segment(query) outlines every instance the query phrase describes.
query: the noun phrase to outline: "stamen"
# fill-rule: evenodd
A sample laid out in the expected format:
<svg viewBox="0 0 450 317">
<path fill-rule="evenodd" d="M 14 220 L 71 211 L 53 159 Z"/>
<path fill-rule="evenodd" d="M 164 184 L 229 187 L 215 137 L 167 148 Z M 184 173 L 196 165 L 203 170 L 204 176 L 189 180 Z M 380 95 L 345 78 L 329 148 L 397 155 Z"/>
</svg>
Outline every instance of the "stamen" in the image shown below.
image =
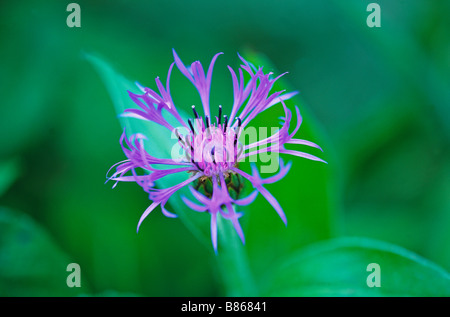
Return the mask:
<svg viewBox="0 0 450 317">
<path fill-rule="evenodd" d="M 243 151 L 243 146 L 239 147 L 238 141 L 238 137 L 240 133 L 241 127 L 242 122 L 240 117 L 237 117 L 238 125 L 237 130 L 235 135 L 234 144 L 234 160 L 237 161 L 237 158 L 240 157 Z M 238 150 L 239 148 L 239 152 L 238 154 Z"/>
<path fill-rule="evenodd" d="M 224 121 L 225 119 L 224 124 L 224 134 L 226 131 L 228 122 L 228 118 L 227 115 L 224 115 Z"/>
<path fill-rule="evenodd" d="M 188 119 L 188 123 L 190 127 L 193 134 L 195 135 L 195 131 L 193 126 L 192 121 L 191 119 Z"/>
<path fill-rule="evenodd" d="M 240 149 L 238 150 L 240 150 L 238 154 L 236 155 L 240 157 L 243 151 L 243 146 L 242 146 L 238 148 Z"/>
<path fill-rule="evenodd" d="M 238 123 L 238 127 L 236 128 L 235 129 L 236 135 L 239 135 L 240 134 L 241 124 L 242 123 L 240 117 L 235 118 L 237 119 Z"/>
<path fill-rule="evenodd" d="M 175 132 L 174 130 L 176 137 L 177 135 L 178 140 L 183 144 L 181 145 L 185 145 L 185 144 L 180 135 L 177 129 L 175 129 Z"/>
<path fill-rule="evenodd" d="M 192 109 L 195 117 L 197 120 L 199 117 L 199 116 L 196 110 L 195 109 L 195 105 L 192 105 Z"/>
<path fill-rule="evenodd" d="M 213 161 L 214 164 L 216 164 L 214 155 L 215 151 L 215 147 L 214 145 L 211 151 L 211 154 Z"/>
<path fill-rule="evenodd" d="M 238 135 L 236 132 L 234 139 L 234 147 L 233 145 L 234 151 L 234 161 L 238 160 L 237 159 L 237 145 L 238 139 Z"/>
<path fill-rule="evenodd" d="M 219 105 L 219 111 L 218 120 L 218 124 L 222 123 L 221 122 L 222 107 L 223 106 Z"/>
<path fill-rule="evenodd" d="M 220 116 L 215 116 L 215 122 L 210 115 L 204 116 L 205 122 L 196 110 L 195 104 L 191 106 L 195 118 L 188 119 L 188 123 L 190 132 L 183 135 L 176 129 L 175 133 L 185 149 L 187 159 L 192 162 L 194 169 L 201 171 L 208 175 L 216 174 L 222 171 L 228 170 L 229 166 L 236 163 L 238 158 L 242 155 L 244 147 L 239 142 L 239 135 L 242 123 L 241 118 L 237 117 L 234 125 L 232 126 L 230 121 L 228 115 L 223 115 L 222 105 L 219 105 L 218 114 Z M 203 146 L 205 141 L 218 142 L 216 139 L 222 136 L 226 139 L 229 126 L 235 131 L 233 149 L 220 150 L 221 157 L 219 161 L 215 158 L 217 144 L 210 149 L 210 159 L 206 164 L 201 161 L 195 159 L 195 153 L 207 156 L 207 153 L 200 153 L 205 150 L 198 152 L 200 149 L 193 146 L 199 140 L 199 146 Z M 223 158 L 226 163 L 221 162 Z M 212 140 L 210 140 L 212 134 Z"/>
<path fill-rule="evenodd" d="M 195 164 L 195 165 L 199 170 L 203 171 L 198 164 L 194 159 L 192 156 L 191 161 L 191 162 Z"/>
<path fill-rule="evenodd" d="M 186 147 L 185 154 L 186 158 L 189 162 L 190 161 L 192 156 L 191 154 L 193 154 L 193 148 L 194 147 L 190 146 L 191 150 L 191 151 L 190 153 Z M 185 138 L 185 142 L 188 147 L 190 144 L 187 135 Z"/>
<path fill-rule="evenodd" d="M 186 142 L 190 147 L 192 155 L 194 153 L 194 149 L 193 146 L 190 141 L 187 135 L 186 138 Z"/>
</svg>

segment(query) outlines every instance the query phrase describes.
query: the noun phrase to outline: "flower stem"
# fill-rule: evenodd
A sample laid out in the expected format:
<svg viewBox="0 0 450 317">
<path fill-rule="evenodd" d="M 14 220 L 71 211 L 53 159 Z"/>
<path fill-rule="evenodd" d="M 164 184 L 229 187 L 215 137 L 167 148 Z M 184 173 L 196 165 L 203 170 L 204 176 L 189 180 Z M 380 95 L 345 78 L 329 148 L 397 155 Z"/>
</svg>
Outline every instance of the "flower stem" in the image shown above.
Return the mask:
<svg viewBox="0 0 450 317">
<path fill-rule="evenodd" d="M 258 292 L 251 271 L 245 247 L 236 232 L 231 222 L 218 215 L 217 224 L 219 236 L 219 249 L 217 257 L 218 264 L 226 291 L 227 296 L 242 297 L 251 297 L 258 296 Z"/>
</svg>

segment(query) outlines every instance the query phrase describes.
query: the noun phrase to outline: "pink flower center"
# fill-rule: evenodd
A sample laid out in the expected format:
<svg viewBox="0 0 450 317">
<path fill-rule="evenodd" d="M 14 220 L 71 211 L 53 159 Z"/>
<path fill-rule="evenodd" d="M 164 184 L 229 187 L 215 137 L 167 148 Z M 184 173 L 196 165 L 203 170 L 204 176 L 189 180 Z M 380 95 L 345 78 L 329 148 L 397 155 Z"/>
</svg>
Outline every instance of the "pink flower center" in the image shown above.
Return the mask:
<svg viewBox="0 0 450 317">
<path fill-rule="evenodd" d="M 222 108 L 219 105 L 219 115 L 216 123 L 211 124 L 208 115 L 204 119 L 199 117 L 194 105 L 192 107 L 195 116 L 194 123 L 189 118 L 190 134 L 183 139 L 178 133 L 177 135 L 180 141 L 184 146 L 187 158 L 195 165 L 197 169 L 203 172 L 207 176 L 217 175 L 226 172 L 232 167 L 234 167 L 243 151 L 242 145 L 238 140 L 240 129 L 241 120 L 237 117 L 238 126 L 232 129 L 228 124 L 228 118 L 225 114 L 223 123 L 221 117 Z"/>
</svg>

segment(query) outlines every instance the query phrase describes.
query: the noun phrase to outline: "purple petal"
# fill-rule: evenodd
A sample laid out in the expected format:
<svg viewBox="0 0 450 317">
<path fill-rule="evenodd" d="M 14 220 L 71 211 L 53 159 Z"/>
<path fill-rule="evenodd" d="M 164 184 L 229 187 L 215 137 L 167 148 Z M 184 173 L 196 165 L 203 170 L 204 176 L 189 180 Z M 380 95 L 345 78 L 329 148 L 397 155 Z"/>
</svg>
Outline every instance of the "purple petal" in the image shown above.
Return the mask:
<svg viewBox="0 0 450 317">
<path fill-rule="evenodd" d="M 286 226 L 287 224 L 287 220 L 285 215 L 280 205 L 276 199 L 274 197 L 268 190 L 261 186 L 259 186 L 258 189 L 259 191 L 266 199 L 272 206 L 276 211 L 284 223 Z"/>
<path fill-rule="evenodd" d="M 166 217 L 173 218 L 177 218 L 177 215 L 168 211 L 165 207 L 165 204 L 161 204 L 161 208 L 162 212 Z"/>
<path fill-rule="evenodd" d="M 207 100 L 204 101 L 208 104 L 204 104 L 205 117 L 206 116 L 210 116 L 209 97 L 211 85 L 212 76 L 214 65 L 218 57 L 219 56 L 223 54 L 223 52 L 218 52 L 213 58 L 208 69 L 207 75 L 206 76 L 206 80 L 205 84 L 207 92 Z"/>
<path fill-rule="evenodd" d="M 231 204 L 227 204 L 226 206 L 229 212 L 228 214 L 231 215 L 231 220 L 234 227 L 243 244 L 245 244 L 245 239 L 242 228 L 238 220 L 239 216 L 237 213 L 235 213 L 234 209 Z"/>
<path fill-rule="evenodd" d="M 294 144 L 296 144 L 309 146 L 312 147 L 317 148 L 323 152 L 322 148 L 318 145 L 310 141 L 299 139 L 292 139 L 285 143 Z"/>
<path fill-rule="evenodd" d="M 247 61 L 238 53 L 237 52 L 238 57 L 242 60 L 245 65 L 246 66 L 240 66 L 250 74 L 253 75 L 252 68 L 255 72 L 257 71 L 255 66 Z"/>
<path fill-rule="evenodd" d="M 251 204 L 256 198 L 258 193 L 257 189 L 250 194 L 250 195 L 246 197 L 241 199 L 235 200 L 233 202 L 238 205 L 247 205 Z"/>
<path fill-rule="evenodd" d="M 143 93 L 146 93 L 145 87 L 140 84 L 140 83 L 136 81 L 135 84 Z"/>
<path fill-rule="evenodd" d="M 291 138 L 296 134 L 300 127 L 303 119 L 301 115 L 298 107 L 296 106 L 295 106 L 297 117 L 297 124 L 293 132 L 288 136 Z M 282 100 L 282 102 L 284 106 L 284 102 Z"/>
<path fill-rule="evenodd" d="M 190 208 L 194 210 L 199 212 L 203 212 L 207 210 L 207 208 L 206 206 L 202 206 L 194 203 L 185 197 L 183 196 L 181 197 L 184 203 Z"/>
<path fill-rule="evenodd" d="M 211 233 L 211 238 L 214 250 L 217 255 L 217 213 L 211 213 L 211 221 L 210 225 Z"/>
<path fill-rule="evenodd" d="M 111 177 L 110 180 L 126 182 L 136 182 L 136 178 L 141 178 L 148 177 L 148 175 L 144 176 L 125 176 L 115 177 Z"/>
<path fill-rule="evenodd" d="M 327 162 L 317 157 L 310 154 L 298 151 L 282 149 L 280 149 L 279 152 L 280 153 L 288 154 L 300 157 L 306 158 L 310 160 L 319 161 L 327 164 Z"/>
<path fill-rule="evenodd" d="M 275 175 L 262 180 L 263 185 L 264 184 L 268 184 L 276 182 L 280 180 L 285 177 L 288 172 L 289 171 L 292 164 L 292 162 L 290 162 L 286 165 L 284 165 L 284 163 L 282 159 L 280 157 L 280 171 L 279 173 Z"/>
<path fill-rule="evenodd" d="M 287 220 L 285 215 L 281 207 L 276 199 L 271 195 L 269 191 L 262 186 L 264 180 L 261 179 L 258 174 L 255 166 L 252 166 L 253 173 L 254 172 L 256 172 L 256 175 L 252 176 L 242 171 L 235 168 L 233 168 L 233 170 L 250 181 L 255 188 L 260 192 L 273 207 L 277 212 L 280 217 L 285 224 L 287 224 Z"/>
<path fill-rule="evenodd" d="M 161 203 L 159 202 L 153 202 L 145 211 L 141 216 L 138 223 L 137 228 L 137 233 L 139 230 L 139 228 L 142 222 L 150 213 L 152 211 Z"/>
<path fill-rule="evenodd" d="M 207 85 L 209 88 L 211 84 L 212 74 L 214 66 L 215 63 L 218 57 L 219 56 L 223 54 L 223 52 L 218 52 L 213 58 L 208 69 L 207 75 L 206 78 Z"/>
<path fill-rule="evenodd" d="M 140 114 L 144 112 L 138 110 L 132 109 L 128 109 L 128 111 L 123 113 L 118 116 L 123 117 L 129 117 L 144 120 L 150 120 L 142 114 Z"/>
<path fill-rule="evenodd" d="M 178 173 L 186 171 L 192 170 L 192 167 L 188 166 L 190 167 L 173 168 L 175 169 L 154 170 L 154 172 L 150 174 L 150 177 L 151 181 L 155 181 L 160 179 L 166 176 L 171 174 Z"/>
<path fill-rule="evenodd" d="M 162 202 L 162 201 L 166 202 L 175 192 L 202 176 L 202 174 L 198 174 L 194 176 L 193 176 L 182 182 L 171 187 L 162 189 L 155 189 L 150 193 L 150 197 L 152 200 Z"/>
<path fill-rule="evenodd" d="M 175 50 L 173 48 L 173 54 L 175 61 L 176 64 L 179 70 L 195 85 L 194 79 L 193 78 L 191 74 L 188 70 L 184 64 L 178 56 Z"/>
<path fill-rule="evenodd" d="M 170 106 L 171 100 L 171 99 L 169 95 L 167 95 L 165 89 L 162 84 L 159 78 L 160 77 L 156 77 L 155 81 L 158 88 L 162 97 L 163 97 L 164 101 L 167 101 L 163 104 L 167 105 L 168 108 L 171 109 L 171 104 Z M 168 101 L 170 102 L 167 102 Z"/>
<path fill-rule="evenodd" d="M 108 175 L 111 170 L 112 169 L 118 165 L 128 162 L 128 160 L 125 160 L 118 162 L 111 166 L 109 170 L 107 171 L 106 176 L 108 178 L 109 178 Z"/>
<path fill-rule="evenodd" d="M 293 92 L 282 94 L 284 95 L 277 96 L 279 97 L 273 100 L 266 106 L 264 110 L 266 110 L 274 105 L 279 103 L 282 101 L 283 101 L 287 100 L 291 98 L 299 93 L 298 91 L 293 91 Z"/>
<path fill-rule="evenodd" d="M 209 199 L 205 196 L 196 190 L 191 186 L 189 188 L 192 194 L 196 199 L 205 204 L 207 204 L 209 203 Z"/>
</svg>

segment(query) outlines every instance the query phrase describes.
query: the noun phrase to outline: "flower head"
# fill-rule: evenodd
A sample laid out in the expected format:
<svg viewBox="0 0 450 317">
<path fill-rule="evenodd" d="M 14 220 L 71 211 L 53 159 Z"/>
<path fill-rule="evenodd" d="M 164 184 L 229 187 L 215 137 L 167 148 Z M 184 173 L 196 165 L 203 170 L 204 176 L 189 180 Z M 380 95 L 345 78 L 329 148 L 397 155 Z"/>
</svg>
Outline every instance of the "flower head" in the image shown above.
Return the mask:
<svg viewBox="0 0 450 317">
<path fill-rule="evenodd" d="M 173 50 L 174 61 L 169 68 L 166 87 L 156 78 L 157 91 L 138 85 L 143 94 L 128 93 L 139 108 L 126 109 L 122 115 L 154 122 L 174 133 L 177 139 L 177 144 L 183 154 L 181 158 L 155 158 L 144 147 L 144 143 L 147 138 L 160 136 L 148 136 L 138 133 L 127 137 L 125 130 L 120 139 L 120 144 L 127 159 L 112 166 L 116 171 L 106 179 L 118 182 L 136 182 L 147 192 L 152 203 L 142 215 L 138 223 L 138 231 L 142 222 L 156 207 L 160 206 L 163 214 L 169 217 L 177 217 L 174 213 L 167 210 L 165 206 L 171 196 L 183 187 L 188 186 L 196 202 L 182 196 L 183 202 L 190 208 L 196 211 L 209 213 L 211 217 L 211 237 L 214 250 L 217 251 L 217 219 L 219 215 L 231 222 L 243 243 L 244 235 L 239 222 L 242 212 L 236 211 L 237 206 L 247 205 L 253 202 L 259 193 L 270 203 L 286 225 L 287 220 L 282 208 L 276 199 L 263 185 L 280 181 L 288 172 L 292 163 L 286 164 L 279 158 L 280 167 L 278 173 L 267 178 L 262 178 L 257 168 L 253 164 L 251 175 L 239 169 L 238 164 L 251 156 L 266 153 L 279 153 L 297 156 L 312 160 L 326 162 L 310 154 L 284 148 L 285 144 L 300 144 L 321 149 L 318 145 L 310 141 L 293 138 L 300 127 L 302 121 L 298 107 L 295 107 L 297 121 L 295 126 L 291 125 L 292 113 L 286 106 L 284 101 L 294 96 L 296 92 L 285 93 L 284 91 L 271 92 L 274 84 L 282 75 L 272 78 L 272 73 L 264 74 L 262 67 L 256 68 L 239 55 L 243 63 L 237 73 L 228 65 L 232 80 L 234 100 L 229 114 L 223 113 L 222 106 L 210 107 L 210 92 L 213 69 L 216 60 L 221 53 L 215 54 L 206 73 L 198 60 L 194 62 L 187 68 Z M 199 92 L 202 111 L 191 105 L 192 117 L 186 120 L 179 113 L 170 94 L 170 77 L 174 64 Z M 284 115 L 281 128 L 271 135 L 247 144 L 242 144 L 239 138 L 257 115 L 275 105 L 283 107 Z M 175 173 L 182 173 L 186 175 L 186 180 L 167 188 L 156 188 L 155 181 Z M 256 189 L 246 197 L 241 197 L 243 185 L 248 181 Z M 166 113 L 180 124 L 175 128 L 162 113 Z M 251 78 L 245 83 L 244 72 Z"/>
</svg>

